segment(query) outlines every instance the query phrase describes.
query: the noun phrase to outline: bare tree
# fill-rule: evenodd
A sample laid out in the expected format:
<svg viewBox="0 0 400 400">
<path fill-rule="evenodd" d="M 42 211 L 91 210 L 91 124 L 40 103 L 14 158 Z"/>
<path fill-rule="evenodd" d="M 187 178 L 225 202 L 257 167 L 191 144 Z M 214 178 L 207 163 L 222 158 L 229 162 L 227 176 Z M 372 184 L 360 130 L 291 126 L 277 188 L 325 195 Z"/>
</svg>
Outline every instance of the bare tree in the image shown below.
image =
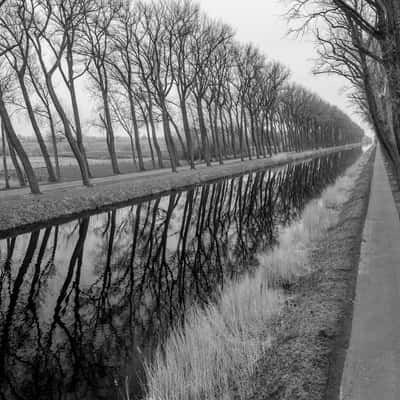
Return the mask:
<svg viewBox="0 0 400 400">
<path fill-rule="evenodd" d="M 109 95 L 110 89 L 109 64 L 112 51 L 111 40 L 111 26 L 116 20 L 119 10 L 119 5 L 117 1 L 96 0 L 96 7 L 95 12 L 88 13 L 86 16 L 86 24 L 84 34 L 85 42 L 82 49 L 84 56 L 87 57 L 89 66 L 88 71 L 94 86 L 93 92 L 99 95 L 102 101 L 102 105 L 104 114 L 104 122 L 106 133 L 108 151 L 110 155 L 113 172 L 116 174 L 120 174 L 115 147 L 115 137 L 111 114 Z"/>
<path fill-rule="evenodd" d="M 209 143 L 203 108 L 203 103 L 210 84 L 211 76 L 212 56 L 218 47 L 232 37 L 232 32 L 229 27 L 220 23 L 210 20 L 206 17 L 202 17 L 200 27 L 197 31 L 192 41 L 191 58 L 191 62 L 195 71 L 195 75 L 192 88 L 192 93 L 196 102 L 202 146 L 202 151 L 205 158 L 205 162 L 209 166 L 211 161 Z"/>
<path fill-rule="evenodd" d="M 319 27 L 314 29 L 317 38 L 321 45 L 321 56 L 326 63 L 324 71 L 329 71 L 344 76 L 358 88 L 361 83 L 368 104 L 369 112 L 379 139 L 390 158 L 399 177 L 400 131 L 400 31 L 398 24 L 400 17 L 400 3 L 396 0 L 330 0 L 326 1 L 316 0 L 293 0 L 293 5 L 289 13 L 290 18 L 302 21 L 294 30 L 301 31 L 310 27 Z M 374 91 L 373 76 L 367 71 L 371 62 L 380 64 L 386 80 L 388 106 L 391 112 L 386 116 L 379 115 L 379 106 L 376 102 L 378 96 Z M 393 154 L 390 144 L 393 138 L 397 154 Z"/>
<path fill-rule="evenodd" d="M 32 25 L 27 33 L 35 49 L 49 93 L 55 108 L 63 124 L 65 135 L 79 166 L 83 184 L 90 186 L 90 173 L 84 146 L 75 83 L 86 71 L 86 67 L 76 73 L 75 66 L 75 51 L 77 38 L 83 25 L 89 2 L 52 2 L 52 0 L 31 0 L 31 17 Z M 55 72 L 59 72 L 68 90 L 72 105 L 74 122 L 71 121 L 56 90 L 54 82 Z M 64 72 L 63 62 L 67 66 Z M 52 56 L 49 61 L 48 53 Z"/>
<path fill-rule="evenodd" d="M 174 82 L 172 77 L 173 59 L 171 50 L 174 39 L 171 31 L 166 28 L 163 20 L 167 12 L 165 3 L 150 2 L 140 4 L 139 28 L 135 33 L 136 55 L 137 60 L 142 77 L 146 76 L 150 84 L 149 88 L 155 103 L 160 110 L 161 114 L 164 136 L 170 158 L 172 171 L 176 172 L 179 161 L 170 126 L 170 119 L 168 109 L 168 97 L 173 87 Z"/>
<path fill-rule="evenodd" d="M 29 14 L 26 2 L 19 0 L 13 0 L 8 3 L 4 9 L 0 17 L 0 52 L 2 52 L 14 71 L 19 84 L 25 105 L 34 133 L 36 137 L 47 169 L 49 181 L 54 182 L 57 180 L 52 163 L 35 114 L 34 109 L 27 85 L 27 73 L 28 65 L 31 61 L 32 49 L 31 43 L 26 33 L 30 28 Z"/>
<path fill-rule="evenodd" d="M 10 153 L 15 152 L 20 160 L 26 174 L 30 188 L 32 193 L 39 194 L 40 192 L 38 181 L 28 156 L 21 143 L 13 126 L 11 118 L 6 106 L 7 98 L 7 93 L 12 85 L 13 81 L 12 73 L 4 66 L 4 62 L 0 59 L 0 65 L 2 73 L 0 77 L 0 115 L 2 122 L 3 129 L 5 130 L 10 150 Z M 24 181 L 21 175 L 20 181 L 22 185 Z M 16 158 L 13 163 L 17 164 Z"/>
<path fill-rule="evenodd" d="M 46 83 L 41 75 L 40 66 L 36 65 L 37 64 L 32 62 L 28 64 L 28 69 L 30 82 L 42 106 L 36 105 L 34 110 L 42 120 L 44 119 L 48 124 L 50 131 L 50 136 L 52 144 L 52 148 L 54 157 L 55 168 L 57 180 L 60 180 L 61 174 L 57 143 L 57 132 L 56 134 L 57 124 L 53 111 L 53 107 L 50 95 Z"/>
<path fill-rule="evenodd" d="M 10 187 L 9 179 L 9 175 L 7 159 L 6 135 L 4 125 L 2 121 L 0 121 L 0 125 L 2 141 L 2 150 L 3 168 L 5 183 L 5 189 L 9 189 Z"/>
<path fill-rule="evenodd" d="M 128 135 L 130 142 L 133 165 L 136 170 L 138 166 L 136 158 L 136 154 L 134 140 L 134 129 L 132 119 L 132 115 L 129 107 L 126 107 L 120 97 L 113 93 L 110 98 L 110 105 L 112 113 L 113 121 L 119 124 L 123 131 Z"/>
<path fill-rule="evenodd" d="M 125 1 L 119 11 L 118 16 L 118 23 L 115 28 L 112 38 L 113 42 L 112 44 L 113 48 L 112 58 L 107 61 L 110 67 L 110 73 L 112 78 L 115 82 L 124 92 L 128 99 L 133 127 L 136 151 L 138 156 L 139 170 L 145 170 L 140 140 L 140 135 L 137 117 L 137 110 L 135 102 L 135 90 L 136 82 L 135 78 L 136 62 L 133 50 L 136 44 L 135 32 L 138 28 L 138 17 L 135 9 L 132 8 L 129 1 Z"/>
<path fill-rule="evenodd" d="M 198 5 L 193 4 L 190 0 L 170 2 L 165 19 L 165 23 L 172 37 L 173 68 L 171 69 L 172 75 L 176 85 L 181 113 L 184 133 L 188 150 L 189 162 L 191 169 L 194 169 L 194 156 L 192 138 L 189 125 L 189 119 L 187 109 L 187 102 L 190 95 L 196 74 L 195 65 L 187 61 L 192 60 L 193 42 L 196 38 L 196 34 L 199 29 L 200 15 L 200 11 Z"/>
<path fill-rule="evenodd" d="M 152 161 L 152 165 L 155 170 L 156 166 L 152 140 L 151 134 L 150 121 L 149 122 L 150 117 L 147 105 L 147 100 L 146 102 L 147 95 L 144 90 L 141 90 L 136 93 L 136 100 L 139 107 L 142 118 L 142 121 L 144 125 L 146 130 L 146 134 L 148 142 L 150 152 L 150 156 Z"/>
</svg>

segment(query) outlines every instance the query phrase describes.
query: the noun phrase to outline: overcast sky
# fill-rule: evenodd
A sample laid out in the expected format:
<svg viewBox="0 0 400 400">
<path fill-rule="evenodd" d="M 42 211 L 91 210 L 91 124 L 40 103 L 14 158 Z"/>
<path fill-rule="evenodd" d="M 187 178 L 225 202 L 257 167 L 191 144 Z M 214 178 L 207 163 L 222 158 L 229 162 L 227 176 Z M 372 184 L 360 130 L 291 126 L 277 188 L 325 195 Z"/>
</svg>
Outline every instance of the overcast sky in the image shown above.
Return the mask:
<svg viewBox="0 0 400 400">
<path fill-rule="evenodd" d="M 347 83 L 344 79 L 336 76 L 316 76 L 312 74 L 312 70 L 315 58 L 317 57 L 314 44 L 311 37 L 296 38 L 292 36 L 287 36 L 288 26 L 284 15 L 288 7 L 288 0 L 198 0 L 202 7 L 209 15 L 218 18 L 231 25 L 236 31 L 237 39 L 243 42 L 251 42 L 257 45 L 264 53 L 268 57 L 281 62 L 290 68 L 292 75 L 292 79 L 320 95 L 325 100 L 336 105 L 349 114 L 360 124 L 359 118 L 354 113 L 343 90 Z"/>
</svg>

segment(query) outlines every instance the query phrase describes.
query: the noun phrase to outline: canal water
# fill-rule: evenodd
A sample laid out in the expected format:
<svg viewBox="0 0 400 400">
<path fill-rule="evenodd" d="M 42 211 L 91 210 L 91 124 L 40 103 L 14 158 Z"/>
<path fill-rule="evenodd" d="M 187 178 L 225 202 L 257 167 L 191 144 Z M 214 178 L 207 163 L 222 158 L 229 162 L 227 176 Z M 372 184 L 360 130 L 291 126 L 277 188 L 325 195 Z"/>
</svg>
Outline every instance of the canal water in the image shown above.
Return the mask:
<svg viewBox="0 0 400 400">
<path fill-rule="evenodd" d="M 326 186 L 333 183 L 362 154 L 359 149 L 338 153 L 312 160 L 226 179 L 149 199 L 96 215 L 85 215 L 60 225 L 52 225 L 15 236 L 11 236 L 0 241 L 0 399 L 108 399 L 124 399 L 124 388 L 128 386 L 131 399 L 140 399 L 144 384 L 143 365 L 173 326 L 181 323 L 186 310 L 195 303 L 202 305 L 212 301 L 220 288 L 256 267 L 256 253 L 270 249 L 278 244 L 280 227 L 289 225 L 300 217 L 307 202 L 319 196 Z"/>
</svg>

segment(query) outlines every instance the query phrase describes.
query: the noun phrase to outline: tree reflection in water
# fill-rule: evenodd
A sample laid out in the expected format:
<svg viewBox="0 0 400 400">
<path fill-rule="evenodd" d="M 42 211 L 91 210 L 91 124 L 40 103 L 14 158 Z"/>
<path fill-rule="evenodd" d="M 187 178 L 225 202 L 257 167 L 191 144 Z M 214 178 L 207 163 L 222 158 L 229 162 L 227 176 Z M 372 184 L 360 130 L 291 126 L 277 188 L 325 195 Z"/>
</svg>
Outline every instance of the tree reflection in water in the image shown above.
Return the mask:
<svg viewBox="0 0 400 400">
<path fill-rule="evenodd" d="M 256 253 L 277 245 L 279 227 L 298 219 L 307 201 L 316 197 L 350 165 L 361 153 L 353 150 L 278 169 L 262 171 L 172 193 L 123 208 L 5 239 L 0 242 L 0 395 L 2 399 L 108 399 L 119 398 L 115 385 L 124 376 L 129 376 L 131 398 L 139 398 L 143 381 L 143 363 L 175 323 L 179 324 L 188 306 L 194 303 L 205 304 L 214 298 L 220 287 L 256 266 Z"/>
</svg>

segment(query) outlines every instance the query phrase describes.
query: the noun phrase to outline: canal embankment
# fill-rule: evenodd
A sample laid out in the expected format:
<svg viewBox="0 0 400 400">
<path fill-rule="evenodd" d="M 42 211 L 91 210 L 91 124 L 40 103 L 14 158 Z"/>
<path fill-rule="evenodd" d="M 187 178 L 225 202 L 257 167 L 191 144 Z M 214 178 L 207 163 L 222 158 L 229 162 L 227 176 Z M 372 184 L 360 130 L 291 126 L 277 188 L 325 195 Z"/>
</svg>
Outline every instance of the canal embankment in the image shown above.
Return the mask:
<svg viewBox="0 0 400 400">
<path fill-rule="evenodd" d="M 42 186 L 40 195 L 31 195 L 27 188 L 23 188 L 0 192 L 0 238 L 35 227 L 39 227 L 51 221 L 62 221 L 75 217 L 81 213 L 86 212 L 94 213 L 150 196 L 174 190 L 180 190 L 192 185 L 198 185 L 216 180 L 221 178 L 239 175 L 258 170 L 322 156 L 335 152 L 352 149 L 360 146 L 360 144 L 349 145 L 296 153 L 283 153 L 264 159 L 242 160 L 231 160 L 222 165 L 214 163 L 211 168 L 200 164 L 194 171 L 186 167 L 181 168 L 177 174 L 166 170 L 148 171 L 94 179 L 92 187 L 85 187 L 76 181 Z"/>
<path fill-rule="evenodd" d="M 319 239 L 310 243 L 309 253 L 308 272 L 300 276 L 283 286 L 287 300 L 278 317 L 269 328 L 274 341 L 259 361 L 248 387 L 248 399 L 256 400 L 265 398 L 284 400 L 306 399 L 311 400 L 328 400 L 339 399 L 340 387 L 346 352 L 350 339 L 353 314 L 353 309 L 363 233 L 369 201 L 371 181 L 374 164 L 375 150 L 365 153 L 358 166 L 359 172 L 349 198 L 339 209 L 337 220 Z"/>
</svg>

